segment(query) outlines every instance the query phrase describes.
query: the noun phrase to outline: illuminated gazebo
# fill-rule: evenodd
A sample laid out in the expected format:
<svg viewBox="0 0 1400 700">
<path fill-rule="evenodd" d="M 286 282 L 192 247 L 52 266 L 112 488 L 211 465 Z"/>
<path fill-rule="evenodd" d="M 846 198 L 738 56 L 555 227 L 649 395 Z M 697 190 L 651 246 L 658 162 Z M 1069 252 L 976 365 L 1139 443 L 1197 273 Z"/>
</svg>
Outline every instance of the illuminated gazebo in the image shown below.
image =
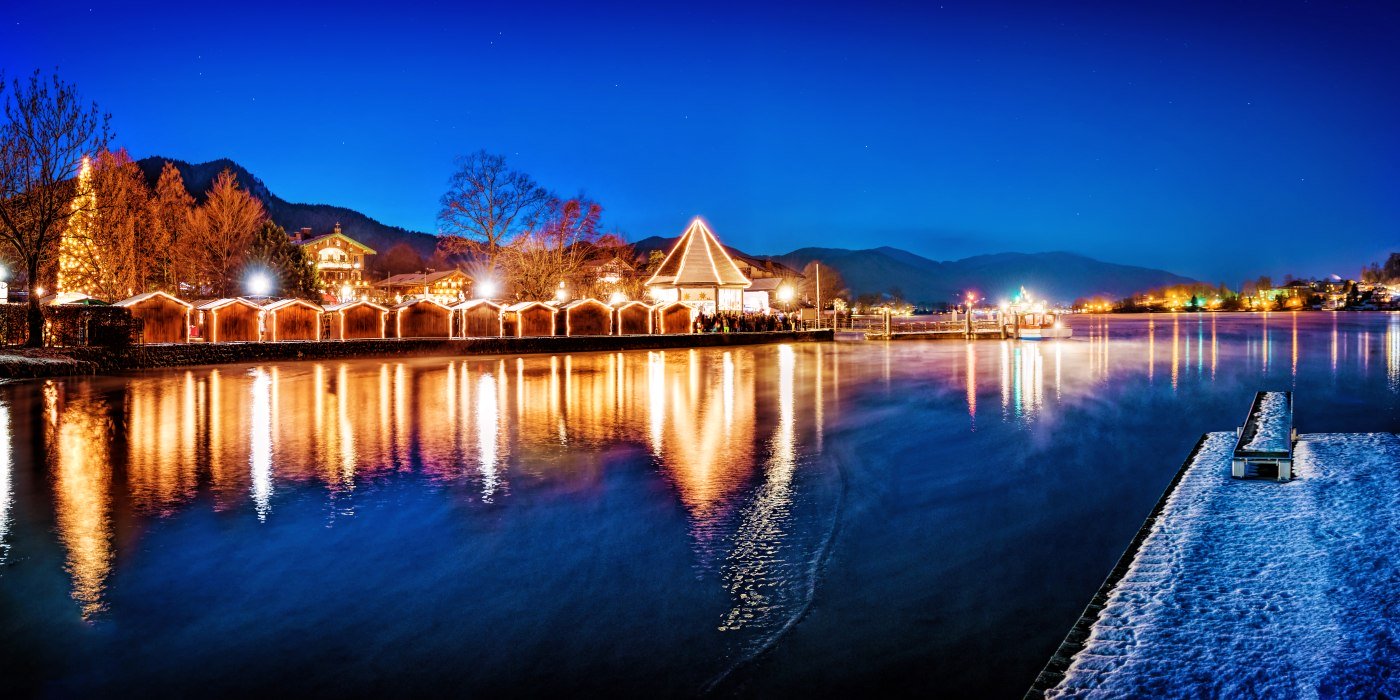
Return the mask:
<svg viewBox="0 0 1400 700">
<path fill-rule="evenodd" d="M 662 303 L 678 301 L 687 303 L 706 313 L 712 313 L 716 310 L 739 311 L 743 309 L 743 293 L 751 284 L 701 218 L 696 217 L 669 253 L 656 273 L 645 284 L 654 299 Z"/>
</svg>

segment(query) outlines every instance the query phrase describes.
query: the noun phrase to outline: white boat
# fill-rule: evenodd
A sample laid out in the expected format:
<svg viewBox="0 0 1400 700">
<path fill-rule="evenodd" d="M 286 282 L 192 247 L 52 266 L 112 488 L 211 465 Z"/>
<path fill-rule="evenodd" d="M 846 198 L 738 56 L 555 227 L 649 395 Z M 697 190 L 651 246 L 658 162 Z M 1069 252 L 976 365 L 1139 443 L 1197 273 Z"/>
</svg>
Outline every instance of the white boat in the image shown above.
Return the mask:
<svg viewBox="0 0 1400 700">
<path fill-rule="evenodd" d="M 1006 331 L 1008 336 L 1026 340 L 1063 339 L 1072 337 L 1072 329 L 1065 325 L 1055 310 L 1048 310 L 1044 301 L 1033 301 L 1022 287 L 1019 299 L 1014 303 L 1003 307 Z"/>
<path fill-rule="evenodd" d="M 1039 323 L 1032 321 L 1028 325 L 1026 316 L 1020 317 L 1014 336 L 1024 340 L 1063 339 L 1072 337 L 1072 329 L 1064 326 L 1062 322 L 1054 319 L 1054 313 L 1044 314 L 1045 321 Z"/>
</svg>

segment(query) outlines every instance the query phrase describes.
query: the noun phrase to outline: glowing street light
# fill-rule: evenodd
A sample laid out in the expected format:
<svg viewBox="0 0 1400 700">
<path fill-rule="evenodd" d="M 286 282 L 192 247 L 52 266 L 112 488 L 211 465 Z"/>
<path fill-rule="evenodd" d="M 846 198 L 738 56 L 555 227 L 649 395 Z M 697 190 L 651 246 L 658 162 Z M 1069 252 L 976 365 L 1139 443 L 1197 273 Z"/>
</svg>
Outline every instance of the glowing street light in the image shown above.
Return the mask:
<svg viewBox="0 0 1400 700">
<path fill-rule="evenodd" d="M 611 294 L 609 300 L 611 305 L 618 305 L 628 300 L 627 299 L 626 295 L 620 291 L 616 291 Z"/>
<path fill-rule="evenodd" d="M 481 280 L 475 285 L 475 289 L 477 298 L 486 299 L 493 298 L 496 292 L 495 284 L 489 280 Z"/>
<path fill-rule="evenodd" d="M 787 285 L 783 285 L 778 288 L 777 293 L 778 300 L 783 303 L 786 304 L 790 303 L 793 299 L 795 295 L 794 289 Z"/>
<path fill-rule="evenodd" d="M 566 289 L 563 281 L 561 281 L 558 289 L 555 295 L 556 299 L 560 302 L 566 301 L 568 297 L 568 293 Z"/>
<path fill-rule="evenodd" d="M 248 279 L 247 288 L 250 294 L 254 296 L 266 296 L 271 292 L 272 286 L 270 278 L 265 273 L 255 273 Z"/>
</svg>

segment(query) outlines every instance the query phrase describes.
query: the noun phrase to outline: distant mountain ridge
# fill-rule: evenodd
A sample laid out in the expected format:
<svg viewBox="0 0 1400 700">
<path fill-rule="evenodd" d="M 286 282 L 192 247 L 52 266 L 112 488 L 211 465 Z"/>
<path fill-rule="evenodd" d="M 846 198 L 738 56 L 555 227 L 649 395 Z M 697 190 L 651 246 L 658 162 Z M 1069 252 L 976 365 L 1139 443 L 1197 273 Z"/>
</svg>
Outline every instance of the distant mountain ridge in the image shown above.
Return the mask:
<svg viewBox="0 0 1400 700">
<path fill-rule="evenodd" d="M 1191 284 L 1196 281 L 1164 270 L 1110 263 L 1068 252 L 986 254 L 952 261 L 937 261 L 897 248 L 886 246 L 870 249 L 853 249 L 810 247 L 775 256 L 750 256 L 762 259 L 771 259 L 798 270 L 814 261 L 838 270 L 853 295 L 886 293 L 919 303 L 951 302 L 972 290 L 992 301 L 1009 298 L 1023 286 L 1037 297 L 1068 302 L 1080 297 L 1103 296 L 1116 299 L 1149 289 L 1170 285 Z M 669 249 L 675 238 L 652 237 L 636 242 L 639 252 Z"/>
<path fill-rule="evenodd" d="M 405 243 L 426 259 L 433 254 L 437 240 L 434 235 L 385 224 L 352 209 L 332 205 L 289 202 L 273 194 L 263 182 L 245 168 L 228 158 L 195 164 L 176 159 L 154 156 L 136 161 L 153 189 L 166 162 L 175 164 L 185 182 L 186 188 L 197 201 L 202 202 L 211 188 L 214 178 L 226 168 L 233 172 L 240 187 L 247 190 L 262 202 L 272 220 L 290 233 L 307 226 L 317 234 L 328 233 L 338 222 L 345 234 L 369 246 L 382 255 L 395 245 Z"/>
<path fill-rule="evenodd" d="M 990 254 L 949 261 L 937 261 L 897 248 L 887 246 L 857 250 L 815 247 L 803 248 L 779 255 L 753 255 L 725 245 L 731 254 L 754 261 L 770 260 L 797 270 L 814 261 L 835 268 L 855 295 L 888 293 L 919 303 L 949 302 L 974 289 L 989 300 L 1008 298 L 1022 286 L 1039 297 L 1060 301 L 1100 295 L 1116 299 L 1149 289 L 1195 281 L 1163 270 L 1110 263 L 1068 252 Z M 381 257 L 397 244 L 406 244 L 426 260 L 433 255 L 437 240 L 435 235 L 384 224 L 350 208 L 324 204 L 291 203 L 275 195 L 261 180 L 233 160 L 221 159 L 197 164 L 156 156 L 136 161 L 153 188 L 166 161 L 176 164 L 191 195 L 202 203 L 216 176 L 226 168 L 234 173 L 240 185 L 262 201 L 273 221 L 291 232 L 308 226 L 317 234 L 329 232 L 338 222 L 347 235 L 375 249 Z M 669 251 L 678 237 L 651 236 L 633 243 L 640 257 L 654 250 Z"/>
</svg>

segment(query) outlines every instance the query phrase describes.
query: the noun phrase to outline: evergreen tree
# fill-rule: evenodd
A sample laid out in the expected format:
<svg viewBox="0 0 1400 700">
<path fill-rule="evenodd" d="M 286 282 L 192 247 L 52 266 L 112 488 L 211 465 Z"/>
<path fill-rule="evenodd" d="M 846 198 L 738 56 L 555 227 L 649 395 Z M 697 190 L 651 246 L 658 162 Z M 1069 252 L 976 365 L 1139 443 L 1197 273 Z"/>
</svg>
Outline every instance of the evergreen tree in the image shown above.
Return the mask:
<svg viewBox="0 0 1400 700">
<path fill-rule="evenodd" d="M 159 177 L 154 194 L 149 201 L 149 247 L 151 251 L 150 266 L 150 287 L 179 295 L 180 270 L 185 263 L 178 257 L 184 246 L 194 200 L 187 190 L 179 170 L 172 162 L 166 162 Z"/>
<path fill-rule="evenodd" d="M 275 295 L 315 300 L 320 298 L 319 283 L 316 268 L 301 246 L 292 243 L 285 229 L 267 220 L 257 231 L 250 246 L 244 270 L 244 278 L 259 270 L 267 272 L 275 279 Z"/>
<path fill-rule="evenodd" d="M 191 275 L 204 292 L 220 296 L 232 294 L 242 286 L 243 281 L 239 276 L 243 269 L 253 240 L 268 219 L 261 202 L 244 190 L 238 188 L 234 174 L 226 169 L 217 176 L 204 204 L 192 210 L 188 220 L 188 233 L 181 248 L 185 274 Z"/>
</svg>

